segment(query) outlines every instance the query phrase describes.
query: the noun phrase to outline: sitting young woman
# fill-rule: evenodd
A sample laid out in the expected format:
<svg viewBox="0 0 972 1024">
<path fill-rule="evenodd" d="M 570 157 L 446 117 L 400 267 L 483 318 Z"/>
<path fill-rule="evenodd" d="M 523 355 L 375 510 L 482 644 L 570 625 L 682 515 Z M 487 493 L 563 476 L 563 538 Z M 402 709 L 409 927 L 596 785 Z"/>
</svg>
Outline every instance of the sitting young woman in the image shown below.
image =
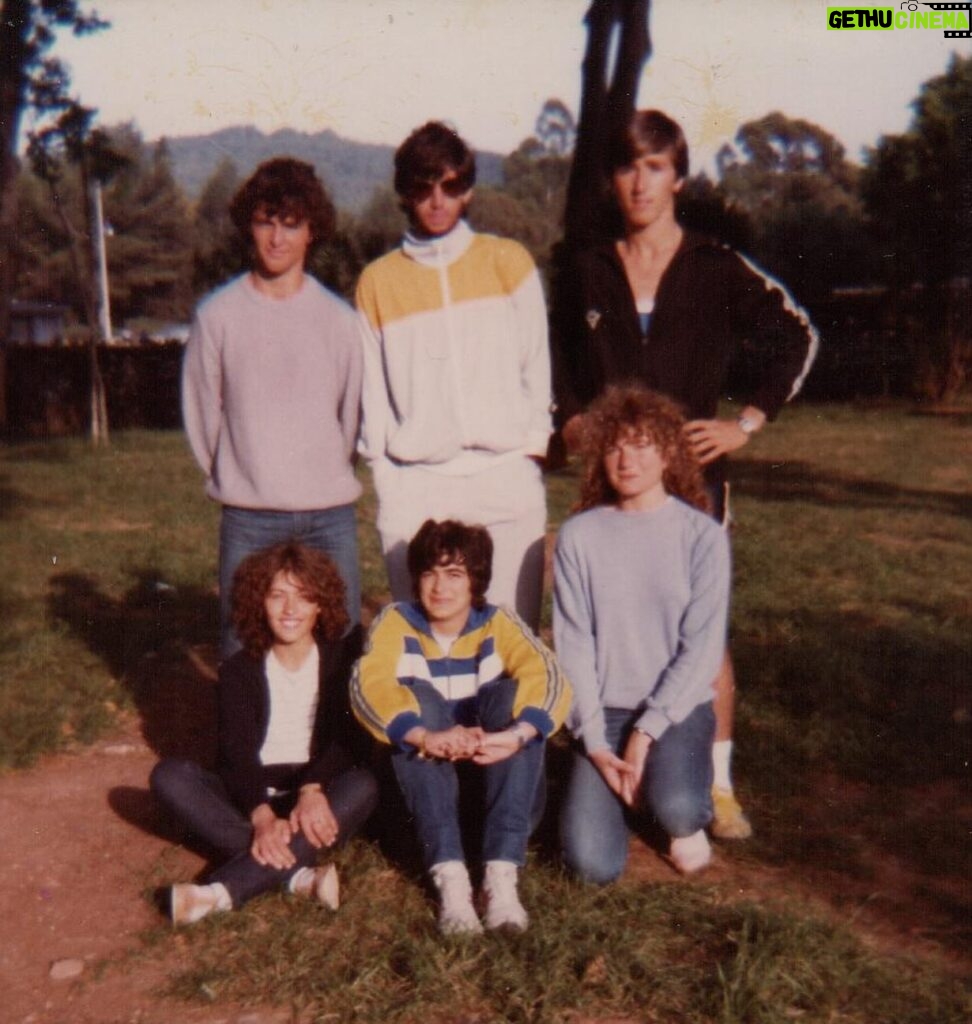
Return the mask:
<svg viewBox="0 0 972 1024">
<path fill-rule="evenodd" d="M 629 828 L 652 816 L 670 838 L 669 860 L 682 873 L 696 872 L 708 864 L 711 850 L 704 830 L 713 817 L 711 748 L 714 730 L 713 684 L 726 640 L 730 571 L 729 545 L 722 527 L 704 513 L 708 502 L 697 461 L 683 429 L 684 421 L 673 402 L 645 388 L 611 388 L 591 406 L 585 424 L 586 470 L 578 513 L 562 526 L 555 551 L 554 636 L 558 657 L 574 686 L 575 702 L 570 721 L 577 743 L 561 821 L 562 846 L 567 865 L 588 882 L 607 883 L 619 876 L 627 859 Z"/>
<path fill-rule="evenodd" d="M 492 541 L 485 527 L 427 520 L 410 542 L 407 555 L 416 601 L 391 604 L 374 622 L 352 680 L 351 697 L 355 715 L 378 740 L 391 745 L 394 771 L 416 826 L 425 863 L 441 899 L 439 926 L 444 934 L 478 934 L 483 928 L 474 906 L 460 828 L 458 761 L 482 771 L 485 795 L 482 811 L 485 927 L 525 930 L 529 918 L 517 895 L 518 872 L 525 862 L 528 838 L 542 811 L 545 739 L 562 724 L 570 702 L 570 688 L 551 653 L 513 612 L 485 603 L 492 562 Z"/>
<path fill-rule="evenodd" d="M 213 912 L 238 908 L 262 892 L 282 887 L 337 909 L 338 884 L 335 866 L 315 867 L 319 852 L 346 842 L 368 818 L 377 800 L 377 786 L 367 767 L 348 701 L 348 680 L 358 649 L 357 632 L 344 636 L 348 624 L 343 582 L 330 558 L 319 552 L 288 542 L 248 556 L 234 575 L 232 598 L 233 625 L 245 648 L 221 664 L 219 676 L 218 765 L 215 774 L 188 760 L 164 759 L 152 770 L 151 787 L 160 802 L 224 859 L 201 885 L 177 884 L 170 889 L 170 911 L 173 924 L 190 924 Z"/>
</svg>

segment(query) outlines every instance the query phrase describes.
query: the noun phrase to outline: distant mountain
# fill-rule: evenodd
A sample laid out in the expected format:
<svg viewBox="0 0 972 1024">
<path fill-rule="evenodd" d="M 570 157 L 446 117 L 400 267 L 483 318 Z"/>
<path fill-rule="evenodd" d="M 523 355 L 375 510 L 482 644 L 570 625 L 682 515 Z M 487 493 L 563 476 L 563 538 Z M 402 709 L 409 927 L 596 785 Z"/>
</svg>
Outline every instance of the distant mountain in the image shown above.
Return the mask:
<svg viewBox="0 0 972 1024">
<path fill-rule="evenodd" d="M 293 156 L 313 164 L 339 208 L 358 213 L 367 203 L 376 187 L 391 184 L 394 146 L 361 143 L 346 139 L 329 130 L 311 134 L 285 129 L 267 135 L 253 127 L 233 127 L 205 135 L 166 138 L 176 180 L 189 197 L 196 197 L 220 161 L 225 157 L 232 159 L 241 177 L 245 177 L 262 161 L 277 155 Z M 477 176 L 480 184 L 497 185 L 503 182 L 502 163 L 504 157 L 497 153 L 477 153 Z"/>
</svg>

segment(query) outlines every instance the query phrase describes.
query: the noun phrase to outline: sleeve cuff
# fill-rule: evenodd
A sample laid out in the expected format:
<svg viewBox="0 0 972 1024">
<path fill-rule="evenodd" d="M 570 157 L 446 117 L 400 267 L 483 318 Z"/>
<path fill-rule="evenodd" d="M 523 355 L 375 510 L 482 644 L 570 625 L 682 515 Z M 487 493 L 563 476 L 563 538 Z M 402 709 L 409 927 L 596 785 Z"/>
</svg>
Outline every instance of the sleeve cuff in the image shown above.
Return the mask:
<svg viewBox="0 0 972 1024">
<path fill-rule="evenodd" d="M 386 728 L 386 734 L 390 743 L 403 748 L 409 746 L 404 741 L 404 737 L 412 728 L 422 725 L 422 720 L 419 714 L 413 711 L 405 711 L 396 716 Z"/>
<path fill-rule="evenodd" d="M 554 723 L 550 716 L 545 712 L 538 708 L 532 707 L 527 707 L 522 710 L 517 719 L 517 723 L 523 722 L 536 728 L 541 738 L 545 739 L 554 731 Z"/>
<path fill-rule="evenodd" d="M 639 718 L 635 724 L 638 729 L 646 733 L 655 740 L 660 739 L 672 723 L 666 714 L 660 710 L 648 708 Z"/>
</svg>

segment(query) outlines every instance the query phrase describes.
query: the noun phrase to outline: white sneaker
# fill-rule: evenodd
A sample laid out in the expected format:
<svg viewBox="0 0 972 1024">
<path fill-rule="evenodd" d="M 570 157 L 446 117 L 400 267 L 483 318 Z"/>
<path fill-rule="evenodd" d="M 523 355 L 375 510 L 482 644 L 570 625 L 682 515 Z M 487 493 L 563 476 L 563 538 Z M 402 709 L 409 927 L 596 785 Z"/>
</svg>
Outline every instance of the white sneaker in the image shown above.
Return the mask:
<svg viewBox="0 0 972 1024">
<path fill-rule="evenodd" d="M 291 878 L 289 888 L 292 893 L 303 897 L 316 899 L 319 904 L 335 912 L 340 906 L 340 892 L 339 879 L 336 867 L 333 863 L 322 867 L 311 868 L 305 867 L 298 870 Z"/>
<path fill-rule="evenodd" d="M 700 830 L 690 836 L 674 838 L 671 841 L 669 856 L 671 861 L 679 872 L 686 875 L 696 873 L 708 866 L 711 860 L 711 849 L 708 839 L 704 830 Z"/>
<path fill-rule="evenodd" d="M 498 860 L 486 861 L 483 885 L 483 892 L 485 899 L 485 914 L 484 919 L 486 928 L 491 930 L 505 927 L 518 931 L 526 930 L 528 923 L 528 916 L 519 898 L 517 889 L 518 867 L 515 863 Z"/>
<path fill-rule="evenodd" d="M 180 883 L 172 886 L 169 895 L 169 906 L 171 922 L 175 925 L 183 925 L 195 923 L 211 913 L 231 910 L 231 902 L 228 892 L 222 884 L 199 885 Z"/>
<path fill-rule="evenodd" d="M 472 890 L 467 868 L 463 862 L 457 860 L 437 863 L 430 868 L 430 874 L 440 896 L 440 908 L 438 921 L 440 930 L 444 935 L 469 935 L 482 933 L 483 929 L 472 902 Z"/>
</svg>

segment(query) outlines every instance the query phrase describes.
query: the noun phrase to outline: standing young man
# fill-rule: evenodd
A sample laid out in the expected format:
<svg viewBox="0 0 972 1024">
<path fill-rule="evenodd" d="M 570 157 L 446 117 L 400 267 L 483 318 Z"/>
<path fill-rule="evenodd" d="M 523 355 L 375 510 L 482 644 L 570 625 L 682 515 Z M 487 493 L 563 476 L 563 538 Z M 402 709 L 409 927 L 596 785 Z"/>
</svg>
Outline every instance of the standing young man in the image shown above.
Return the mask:
<svg viewBox="0 0 972 1024">
<path fill-rule="evenodd" d="M 819 338 L 807 315 L 780 284 L 726 245 L 682 228 L 676 217 L 676 200 L 688 173 L 689 151 L 680 125 L 659 110 L 636 111 L 607 146 L 606 162 L 623 228 L 622 237 L 579 253 L 556 289 L 554 314 L 558 354 L 558 413 L 569 448 L 577 441 L 584 409 L 610 384 L 641 383 L 677 401 L 687 415 L 686 433 L 705 471 L 715 519 L 726 518 L 726 455 L 744 446 L 798 392 L 815 356 Z M 734 794 L 730 775 L 735 679 L 727 651 L 716 681 L 715 811 L 712 833 L 722 838 L 746 838 L 752 829 Z M 737 419 L 717 418 L 718 399 L 723 396 L 731 360 L 744 341 L 753 349 L 759 375 Z"/>
<path fill-rule="evenodd" d="M 378 523 L 393 599 L 407 601 L 412 590 L 405 557 L 409 540 L 428 516 L 486 525 L 495 546 L 490 602 L 511 605 L 534 630 L 539 623 L 546 509 L 540 466 L 550 433 L 550 370 L 545 303 L 537 271 L 527 251 L 516 242 L 473 232 L 463 218 L 471 199 L 475 176 L 475 158 L 466 143 L 444 123 L 429 122 L 412 133 L 395 154 L 395 188 L 411 224 L 400 248 L 367 266 L 359 282 L 355 301 L 366 324 L 361 452 L 370 462 L 378 498 Z"/>
<path fill-rule="evenodd" d="M 311 165 L 289 158 L 277 158 L 260 165 L 231 201 L 230 215 L 250 253 L 253 268 L 212 293 L 199 306 L 188 343 L 183 372 L 183 416 L 192 451 L 207 477 L 207 494 L 222 505 L 219 562 L 222 654 L 225 658 L 241 647 L 231 626 L 229 597 L 234 571 L 248 554 L 291 539 L 329 555 L 345 581 L 347 610 L 352 626 L 360 621 L 360 595 L 354 503 L 361 491 L 351 464 L 358 427 L 361 381 L 361 333 L 351 307 L 304 272 L 308 255 L 334 230 L 335 210 Z"/>
</svg>

